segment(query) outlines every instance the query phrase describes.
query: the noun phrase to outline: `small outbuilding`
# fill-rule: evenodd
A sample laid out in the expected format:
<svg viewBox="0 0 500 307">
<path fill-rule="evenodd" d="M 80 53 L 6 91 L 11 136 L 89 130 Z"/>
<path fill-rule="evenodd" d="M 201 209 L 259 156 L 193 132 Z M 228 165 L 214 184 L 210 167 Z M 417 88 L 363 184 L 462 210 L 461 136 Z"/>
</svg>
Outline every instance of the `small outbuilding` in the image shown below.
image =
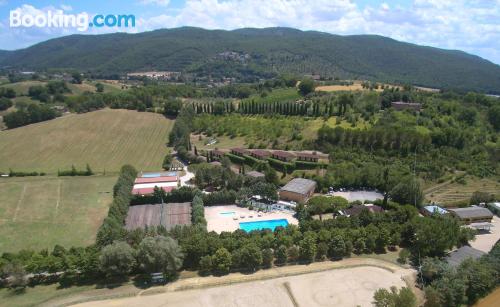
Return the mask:
<svg viewBox="0 0 500 307">
<path fill-rule="evenodd" d="M 486 208 L 475 206 L 471 206 L 473 207 L 459 208 L 449 209 L 448 211 L 453 215 L 466 224 L 477 223 L 485 222 L 490 223 L 493 217 L 492 212 Z"/>
<path fill-rule="evenodd" d="M 429 206 L 424 206 L 421 210 L 422 215 L 426 216 L 437 215 L 444 215 L 448 213 L 448 211 L 444 209 L 439 206 L 435 205 L 427 205 Z"/>
<path fill-rule="evenodd" d="M 301 178 L 294 178 L 279 190 L 279 196 L 281 200 L 290 201 L 294 201 L 298 203 L 305 203 L 313 194 L 315 190 L 317 185 L 315 181 L 307 179 Z"/>
</svg>

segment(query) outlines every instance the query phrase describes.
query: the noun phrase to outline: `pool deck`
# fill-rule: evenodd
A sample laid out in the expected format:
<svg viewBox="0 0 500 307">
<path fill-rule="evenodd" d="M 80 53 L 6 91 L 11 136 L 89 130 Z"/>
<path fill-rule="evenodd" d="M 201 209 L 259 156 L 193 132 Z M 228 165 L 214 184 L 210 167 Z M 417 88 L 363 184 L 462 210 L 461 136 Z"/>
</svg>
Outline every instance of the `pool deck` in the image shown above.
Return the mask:
<svg viewBox="0 0 500 307">
<path fill-rule="evenodd" d="M 231 232 L 239 229 L 239 222 L 250 222 L 280 219 L 286 219 L 289 224 L 298 225 L 298 220 L 294 217 L 292 213 L 283 211 L 278 211 L 267 213 L 258 213 L 257 211 L 249 210 L 246 208 L 242 208 L 235 205 L 226 205 L 222 206 L 215 206 L 205 207 L 205 217 L 207 221 L 207 231 L 214 231 L 218 233 L 225 231 Z M 220 215 L 224 212 L 230 212 L 235 211 L 235 215 Z M 239 219 L 234 220 L 235 216 Z M 258 214 L 262 214 L 259 218 Z M 244 215 L 244 219 L 240 217 Z M 251 218 L 248 216 L 254 216 Z"/>
</svg>

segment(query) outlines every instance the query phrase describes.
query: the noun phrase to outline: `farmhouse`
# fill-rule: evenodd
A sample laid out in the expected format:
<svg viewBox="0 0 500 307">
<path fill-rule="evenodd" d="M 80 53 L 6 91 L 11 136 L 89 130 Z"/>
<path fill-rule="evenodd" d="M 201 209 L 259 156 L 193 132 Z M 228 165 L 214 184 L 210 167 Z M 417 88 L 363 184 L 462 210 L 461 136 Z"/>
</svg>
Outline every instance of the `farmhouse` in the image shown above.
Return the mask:
<svg viewBox="0 0 500 307">
<path fill-rule="evenodd" d="M 420 103 L 416 103 L 397 101 L 399 102 L 392 102 L 391 105 L 395 110 L 408 110 L 421 111 L 421 105 Z"/>
<path fill-rule="evenodd" d="M 231 153 L 235 155 L 240 156 L 248 155 L 249 153 L 250 152 L 246 149 L 242 148 L 232 148 L 231 151 Z"/>
<path fill-rule="evenodd" d="M 281 151 L 277 150 L 279 151 L 273 151 L 271 155 L 272 155 L 272 158 L 286 162 L 293 161 L 291 160 L 295 159 L 295 155 L 292 153 L 285 151 Z"/>
<path fill-rule="evenodd" d="M 191 225 L 191 204 L 187 202 L 185 203 L 150 204 L 142 205 L 130 206 L 129 209 L 126 220 L 126 229 L 131 230 L 138 228 L 144 228 L 147 226 L 163 226 L 168 230 L 169 230 L 178 225 Z"/>
<path fill-rule="evenodd" d="M 473 207 L 461 208 L 449 209 L 449 212 L 463 222 L 467 224 L 476 223 L 490 223 L 493 217 L 493 215 L 491 211 L 485 208 L 476 206 L 471 206 Z"/>
<path fill-rule="evenodd" d="M 384 211 L 382 207 L 372 204 L 366 204 L 364 205 L 354 205 L 351 207 L 347 209 L 343 210 L 343 214 L 349 217 L 352 216 L 358 216 L 362 211 L 367 210 L 372 213 L 379 213 Z"/>
<path fill-rule="evenodd" d="M 257 178 L 264 178 L 265 176 L 266 175 L 262 173 L 257 171 L 251 171 L 244 174 L 250 177 Z"/>
<path fill-rule="evenodd" d="M 251 156 L 257 159 L 265 160 L 266 159 L 271 156 L 271 154 L 270 152 L 266 150 L 256 149 L 257 150 L 252 150 L 250 153 Z"/>
<path fill-rule="evenodd" d="M 279 194 L 280 199 L 288 201 L 294 201 L 298 203 L 305 203 L 313 194 L 316 187 L 316 182 L 312 180 L 300 178 L 293 179 L 280 189 Z"/>
</svg>

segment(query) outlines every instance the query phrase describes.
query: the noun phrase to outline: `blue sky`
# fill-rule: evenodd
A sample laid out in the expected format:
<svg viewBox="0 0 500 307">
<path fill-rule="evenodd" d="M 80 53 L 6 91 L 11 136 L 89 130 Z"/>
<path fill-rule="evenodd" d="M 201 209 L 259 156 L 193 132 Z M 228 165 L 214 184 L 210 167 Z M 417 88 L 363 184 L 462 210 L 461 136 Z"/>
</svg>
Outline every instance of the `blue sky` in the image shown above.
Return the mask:
<svg viewBox="0 0 500 307">
<path fill-rule="evenodd" d="M 403 0 L 391 1 L 369 0 L 156 0 L 58 1 L 40 0 L 34 1 L 0 0 L 0 49 L 12 50 L 26 47 L 48 39 L 80 32 L 73 28 L 10 28 L 9 23 L 9 12 L 16 9 L 24 13 L 55 11 L 62 9 L 67 14 L 87 13 L 91 16 L 97 14 L 135 14 L 137 27 L 126 29 L 127 32 L 139 32 L 183 26 L 194 26 L 212 29 L 232 29 L 244 27 L 258 27 L 285 26 L 308 30 L 315 30 L 344 35 L 357 34 L 377 34 L 408 42 L 449 49 L 457 49 L 478 55 L 500 65 L 500 0 Z M 113 33 L 117 29 L 103 28 L 91 28 L 85 34 Z"/>
</svg>

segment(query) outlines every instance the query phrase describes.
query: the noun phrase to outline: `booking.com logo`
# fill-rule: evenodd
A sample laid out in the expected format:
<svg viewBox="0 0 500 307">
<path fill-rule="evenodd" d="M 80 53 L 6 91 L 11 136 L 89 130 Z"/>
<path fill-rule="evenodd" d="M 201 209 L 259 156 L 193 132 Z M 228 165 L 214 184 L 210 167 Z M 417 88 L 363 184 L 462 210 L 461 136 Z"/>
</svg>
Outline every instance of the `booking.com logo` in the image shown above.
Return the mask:
<svg viewBox="0 0 500 307">
<path fill-rule="evenodd" d="M 79 31 L 87 31 L 89 27 L 135 27 L 135 15 L 128 15 L 98 14 L 91 17 L 88 13 L 72 14 L 66 14 L 61 10 L 32 14 L 24 13 L 19 10 L 12 10 L 10 13 L 10 27 L 38 27 L 42 28 L 46 27 L 55 28 L 65 28 L 70 27 L 75 28 Z"/>
</svg>

